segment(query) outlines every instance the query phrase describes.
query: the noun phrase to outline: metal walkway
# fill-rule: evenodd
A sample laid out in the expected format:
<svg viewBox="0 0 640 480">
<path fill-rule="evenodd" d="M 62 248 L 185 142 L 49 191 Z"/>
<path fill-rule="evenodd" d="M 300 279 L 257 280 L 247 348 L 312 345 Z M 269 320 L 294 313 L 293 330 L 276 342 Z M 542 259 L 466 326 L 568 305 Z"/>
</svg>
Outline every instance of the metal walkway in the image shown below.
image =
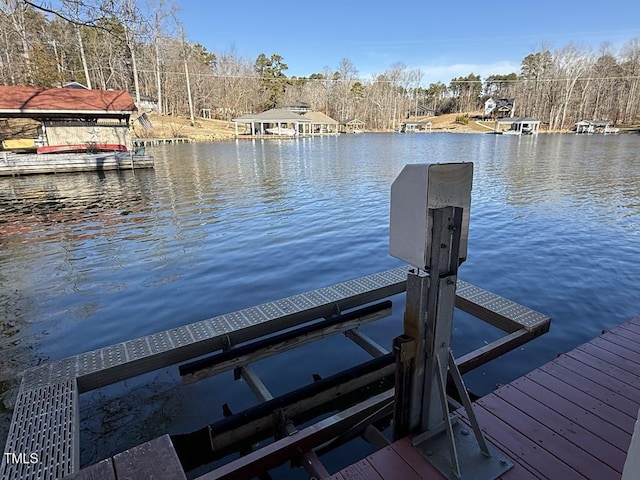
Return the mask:
<svg viewBox="0 0 640 480">
<path fill-rule="evenodd" d="M 79 470 L 79 431 L 78 394 L 222 349 L 225 344 L 237 344 L 343 311 L 405 291 L 407 267 L 400 267 L 275 301 L 73 356 L 30 369 L 25 372 L 15 405 L 13 417 L 0 469 L 0 477 L 4 479 L 55 480 Z M 529 336 L 536 336 L 549 325 L 547 316 L 460 280 L 457 290 L 456 306 L 510 333 L 505 339 L 493 343 L 506 351 L 517 340 Z"/>
</svg>

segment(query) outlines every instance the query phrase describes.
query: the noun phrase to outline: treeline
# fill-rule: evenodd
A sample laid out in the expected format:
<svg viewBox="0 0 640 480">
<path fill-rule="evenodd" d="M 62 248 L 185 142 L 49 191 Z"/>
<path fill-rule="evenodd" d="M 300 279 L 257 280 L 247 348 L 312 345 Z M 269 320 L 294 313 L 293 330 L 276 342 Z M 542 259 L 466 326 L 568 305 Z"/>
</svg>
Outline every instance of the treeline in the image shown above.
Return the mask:
<svg viewBox="0 0 640 480">
<path fill-rule="evenodd" d="M 65 82 L 76 81 L 92 88 L 129 90 L 138 101 L 148 96 L 158 101 L 160 113 L 196 117 L 208 110 L 214 118 L 227 119 L 243 114 L 303 101 L 339 120 L 358 118 L 366 122 L 368 129 L 393 129 L 407 116 L 480 111 L 487 97 L 515 99 L 515 115 L 536 117 L 553 129 L 570 128 L 575 122 L 584 119 L 607 119 L 619 124 L 637 123 L 640 112 L 640 38 L 632 39 L 618 51 L 606 46 L 595 52 L 572 46 L 553 51 L 544 48 L 523 58 L 520 71 L 505 75 L 491 75 L 484 79 L 474 74 L 452 79 L 448 85 L 438 82 L 422 87 L 424 72 L 398 63 L 383 72 L 364 80 L 350 60 L 344 59 L 334 68 L 327 67 L 304 78 L 287 76 L 288 65 L 279 54 L 262 54 L 254 59 L 244 58 L 234 51 L 210 51 L 201 44 L 188 41 L 171 0 L 61 0 L 53 11 L 48 2 L 4 0 L 0 4 L 0 83 L 7 85 L 55 86 Z"/>
</svg>

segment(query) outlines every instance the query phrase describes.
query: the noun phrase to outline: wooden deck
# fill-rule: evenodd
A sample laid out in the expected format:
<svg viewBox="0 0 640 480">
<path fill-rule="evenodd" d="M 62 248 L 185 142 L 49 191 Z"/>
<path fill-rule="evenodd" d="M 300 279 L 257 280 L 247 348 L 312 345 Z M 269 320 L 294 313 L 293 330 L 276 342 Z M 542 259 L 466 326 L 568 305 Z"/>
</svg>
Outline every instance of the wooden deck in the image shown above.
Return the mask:
<svg viewBox="0 0 640 480">
<path fill-rule="evenodd" d="M 187 480 L 170 439 L 168 435 L 163 436 L 101 461 L 77 473 L 64 477 L 67 480 L 119 480 L 148 479 Z"/>
<path fill-rule="evenodd" d="M 490 442 L 510 458 L 515 466 L 501 477 L 507 480 L 544 478 L 553 479 L 620 479 L 640 403 L 640 319 L 635 319 L 601 335 L 486 396 L 474 404 L 476 415 Z M 405 438 L 332 475 L 330 480 L 439 479 L 444 477 L 412 446 L 409 438 Z"/>
</svg>

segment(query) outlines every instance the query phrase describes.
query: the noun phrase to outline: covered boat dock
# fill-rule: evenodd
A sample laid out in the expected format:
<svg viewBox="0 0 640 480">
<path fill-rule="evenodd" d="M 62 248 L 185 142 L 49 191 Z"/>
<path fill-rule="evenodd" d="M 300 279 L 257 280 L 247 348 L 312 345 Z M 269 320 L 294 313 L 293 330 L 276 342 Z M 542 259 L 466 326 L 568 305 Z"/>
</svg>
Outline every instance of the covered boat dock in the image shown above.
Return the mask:
<svg viewBox="0 0 640 480">
<path fill-rule="evenodd" d="M 267 128 L 274 127 L 281 129 L 293 128 L 295 134 L 300 135 L 310 134 L 311 130 L 311 121 L 299 114 L 286 109 L 272 109 L 267 111 L 256 114 L 249 114 L 233 119 L 235 126 L 235 134 L 236 138 L 247 137 L 247 136 L 256 138 L 265 137 L 272 137 L 276 135 L 267 133 Z M 240 132 L 239 125 L 244 125 L 244 131 Z M 290 135 L 277 135 L 280 136 L 292 136 Z"/>
<path fill-rule="evenodd" d="M 498 133 L 514 135 L 538 135 L 541 122 L 542 121 L 527 117 L 521 117 L 517 118 L 504 118 L 496 120 L 494 132 Z M 509 128 L 505 130 L 503 126 L 509 126 Z"/>
</svg>

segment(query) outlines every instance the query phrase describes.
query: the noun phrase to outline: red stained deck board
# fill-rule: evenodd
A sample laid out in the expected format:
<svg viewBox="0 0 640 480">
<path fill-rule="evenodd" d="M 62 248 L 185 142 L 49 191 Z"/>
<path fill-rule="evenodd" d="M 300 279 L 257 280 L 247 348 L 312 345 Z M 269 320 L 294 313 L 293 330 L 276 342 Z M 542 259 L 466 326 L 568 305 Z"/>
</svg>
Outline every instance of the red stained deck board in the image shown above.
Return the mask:
<svg viewBox="0 0 640 480">
<path fill-rule="evenodd" d="M 580 375 L 569 368 L 573 362 L 582 369 L 585 366 L 566 356 L 563 360 L 562 365 L 555 362 L 540 367 L 540 371 L 552 376 L 569 386 L 580 390 L 598 402 L 608 406 L 624 415 L 627 419 L 623 417 L 619 418 L 622 423 L 616 425 L 624 425 L 633 424 L 638 413 L 638 404 L 626 396 L 619 393 L 613 390 L 614 387 L 602 384 L 602 378 L 598 378 L 596 374 L 602 375 L 597 370 L 593 370 L 595 373 L 589 377 Z M 615 387 L 624 392 L 626 392 L 625 388 L 620 388 L 620 383 L 616 382 Z M 624 431 L 633 432 L 633 426 Z M 603 376 L 606 381 L 611 379 L 607 376 Z"/>
<path fill-rule="evenodd" d="M 621 357 L 622 361 L 619 365 L 624 368 L 629 368 L 632 373 L 638 374 L 640 369 L 640 354 L 624 346 L 622 346 L 603 337 L 599 337 L 584 345 L 578 348 L 584 351 L 593 351 L 597 353 L 601 350 Z"/>
<path fill-rule="evenodd" d="M 634 389 L 636 392 L 640 392 L 640 377 L 633 373 L 634 368 L 631 367 L 623 368 L 624 359 L 619 356 L 596 347 L 592 347 L 587 350 L 577 349 L 570 351 L 566 355 L 576 359 L 584 363 L 605 374 L 610 376 Z"/>
<path fill-rule="evenodd" d="M 640 344 L 640 327 L 626 323 L 606 333 L 618 336 L 636 344 Z"/>
<path fill-rule="evenodd" d="M 412 444 L 412 438 L 406 437 L 391 444 L 390 447 L 400 455 L 419 474 L 421 479 L 438 479 L 443 478 L 439 471 L 429 462 L 425 458 Z"/>
<path fill-rule="evenodd" d="M 391 479 L 396 478 L 406 480 L 419 480 L 433 478 L 442 478 L 439 473 L 434 477 L 433 474 L 429 476 L 421 476 L 400 456 L 396 450 L 388 446 L 367 457 L 367 459 L 370 464 L 383 479 Z"/>
<path fill-rule="evenodd" d="M 543 424 L 546 419 L 542 418 L 538 421 L 496 395 L 489 395 L 479 400 L 478 404 L 501 418 L 519 432 L 537 444 L 587 478 L 610 479 L 619 479 L 620 474 L 596 458 L 551 429 Z"/>
<path fill-rule="evenodd" d="M 539 370 L 510 384 L 537 400 L 591 431 L 596 432 L 605 440 L 626 452 L 628 448 L 633 430 L 632 425 L 633 419 L 583 392 L 582 391 L 564 383 L 552 376 Z"/>
<path fill-rule="evenodd" d="M 507 480 L 529 480 L 534 478 L 591 479 L 619 479 L 640 405 L 640 318 L 610 331 L 503 387 L 479 400 L 474 406 L 477 418 L 489 441 L 506 454 L 514 463 L 514 467 L 500 478 Z M 405 438 L 353 465 L 331 479 L 336 480 L 370 478 L 374 480 L 404 478 L 415 480 L 443 478 L 412 444 L 410 438 Z M 460 411 L 463 421 L 467 422 L 464 411 Z"/>
<path fill-rule="evenodd" d="M 430 464 L 421 453 L 412 446 L 411 439 L 403 438 L 390 446 L 398 451 L 402 450 L 402 455 L 406 460 L 415 470 L 421 474 L 422 478 L 442 478 L 437 469 Z M 506 450 L 500 447 L 497 443 L 487 439 L 488 442 L 503 453 L 513 463 L 513 467 L 498 478 L 505 480 L 536 480 L 540 477 L 533 474 L 528 466 L 520 462 L 518 458 L 505 454 Z M 471 427 L 464 415 L 462 422 L 466 424 L 471 432 Z"/>
<path fill-rule="evenodd" d="M 339 472 L 345 480 L 384 480 L 374 469 L 365 458 L 356 463 L 345 468 Z"/>
<path fill-rule="evenodd" d="M 619 328 L 614 331 L 610 331 L 605 333 L 600 337 L 606 340 L 626 348 L 634 352 L 638 356 L 640 357 L 640 336 L 628 331 L 621 331 Z"/>
<path fill-rule="evenodd" d="M 633 336 L 640 336 L 640 326 L 636 323 L 632 322 L 628 322 L 619 326 L 618 326 L 611 330 L 612 331 L 624 336 L 629 335 L 629 338 L 633 338 Z"/>
<path fill-rule="evenodd" d="M 591 431 L 586 429 L 577 423 L 571 420 L 517 388 L 519 380 L 499 389 L 496 393 L 498 397 L 512 405 L 525 415 L 535 420 L 543 421 L 545 426 L 551 431 L 565 439 L 593 457 L 598 458 L 613 470 L 621 474 L 627 452 L 616 447 Z"/>
<path fill-rule="evenodd" d="M 327 478 L 326 480 L 344 480 L 344 478 L 340 472 L 336 472 L 336 473 Z"/>
<path fill-rule="evenodd" d="M 602 371 L 602 361 L 594 361 L 593 357 L 587 355 L 582 352 L 570 352 L 571 356 L 568 354 L 562 356 L 560 364 L 581 377 L 580 381 L 584 378 L 591 380 L 609 391 L 615 393 L 624 398 L 612 404 L 626 413 L 635 418 L 638 413 L 640 394 L 640 390 L 616 378 L 615 373 Z"/>
<path fill-rule="evenodd" d="M 539 478 L 557 479 L 581 479 L 585 478 L 577 472 L 518 431 L 488 410 L 475 405 L 474 410 L 478 421 L 489 440 L 501 450 L 512 460 L 516 461 Z"/>
</svg>

